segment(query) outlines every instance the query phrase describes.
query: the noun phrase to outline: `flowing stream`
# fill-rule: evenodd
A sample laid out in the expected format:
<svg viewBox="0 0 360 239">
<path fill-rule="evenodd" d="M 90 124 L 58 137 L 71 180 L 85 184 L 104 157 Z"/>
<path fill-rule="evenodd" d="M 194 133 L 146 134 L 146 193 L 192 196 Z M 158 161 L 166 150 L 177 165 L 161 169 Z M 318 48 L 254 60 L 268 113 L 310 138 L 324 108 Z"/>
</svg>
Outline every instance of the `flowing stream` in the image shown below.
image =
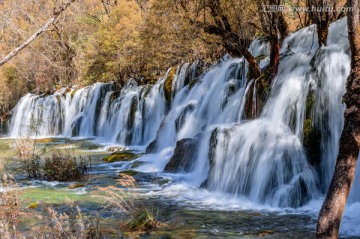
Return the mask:
<svg viewBox="0 0 360 239">
<path fill-rule="evenodd" d="M 244 59 L 226 57 L 203 73 L 201 62 L 187 63 L 171 69 L 152 86 L 139 85 L 131 79 L 121 90 L 111 83 L 99 83 L 80 89 L 63 89 L 52 95 L 38 95 L 28 94 L 21 99 L 13 111 L 9 132 L 10 137 L 30 136 L 76 138 L 90 138 L 109 145 L 121 145 L 147 152 L 136 161 L 146 162 L 138 167 L 138 171 L 162 173 L 176 182 L 165 189 L 153 192 L 165 195 L 182 192 L 181 197 L 193 197 L 193 202 L 217 196 L 227 198 L 224 204 L 237 205 L 233 209 L 258 207 L 271 210 L 275 208 L 283 212 L 284 208 L 293 212 L 305 212 L 315 215 L 330 183 L 338 151 L 338 142 L 343 126 L 343 111 L 342 96 L 345 91 L 345 83 L 350 70 L 349 46 L 347 36 L 346 18 L 330 25 L 327 47 L 318 48 L 315 25 L 299 30 L 286 38 L 281 49 L 281 60 L 278 73 L 271 86 L 271 90 L 261 112 L 255 118 L 258 101 L 256 93 L 257 81 L 247 79 L 247 64 Z M 267 43 L 258 38 L 250 46 L 251 53 L 260 59 L 260 66 L 265 68 L 269 61 Z M 347 209 L 360 211 L 360 179 L 357 173 Z M 354 216 L 347 211 L 343 219 L 342 234 L 360 236 L 360 229 L 354 229 Z M 168 164 L 176 155 L 177 149 L 183 150 L 187 158 L 186 167 L 168 170 Z M 312 152 L 305 145 L 308 139 L 304 137 L 313 128 L 317 141 L 311 141 L 318 149 L 317 157 L 313 157 Z M 246 110 L 249 98 L 254 109 L 250 116 Z M 216 200 L 204 204 L 219 206 Z M 119 171 L 115 163 L 114 170 Z"/>
</svg>

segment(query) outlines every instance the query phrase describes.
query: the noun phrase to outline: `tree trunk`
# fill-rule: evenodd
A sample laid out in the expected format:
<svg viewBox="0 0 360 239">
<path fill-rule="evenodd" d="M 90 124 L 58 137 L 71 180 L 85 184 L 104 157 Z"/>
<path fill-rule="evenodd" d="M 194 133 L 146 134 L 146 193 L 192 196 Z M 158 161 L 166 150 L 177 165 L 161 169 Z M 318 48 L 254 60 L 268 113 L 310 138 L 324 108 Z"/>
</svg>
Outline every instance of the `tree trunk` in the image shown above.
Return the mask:
<svg viewBox="0 0 360 239">
<path fill-rule="evenodd" d="M 307 0 L 307 6 L 311 9 L 309 13 L 309 18 L 313 24 L 316 24 L 317 28 L 318 40 L 318 44 L 320 48 L 321 46 L 322 45 L 326 45 L 326 42 L 328 33 L 328 29 L 329 25 L 332 21 L 336 19 L 336 15 L 337 1 L 331 0 Z"/>
<path fill-rule="evenodd" d="M 336 164 L 334 173 L 327 195 L 320 211 L 316 234 L 316 238 L 337 238 L 343 212 L 355 174 L 356 165 L 358 157 L 360 145 L 360 34 L 359 11 L 359 0 L 348 0 L 348 5 L 353 11 L 348 12 L 348 29 L 350 46 L 352 55 L 351 58 L 351 72 L 348 78 L 347 87 L 347 91 L 344 97 L 344 101 L 346 105 L 346 110 L 344 115 L 345 119 L 345 125 L 340 139 L 339 148 L 339 153 Z"/>
<path fill-rule="evenodd" d="M 42 33 L 47 30 L 48 27 L 53 23 L 54 23 L 58 16 L 65 10 L 70 6 L 70 4 L 74 2 L 76 0 L 68 0 L 65 4 L 60 7 L 59 10 L 55 11 L 54 12 L 53 16 L 40 28 L 28 39 L 21 45 L 9 53 L 2 59 L 0 61 L 0 66 L 1 66 L 18 54 L 21 50 L 25 48 L 29 45 Z"/>
</svg>

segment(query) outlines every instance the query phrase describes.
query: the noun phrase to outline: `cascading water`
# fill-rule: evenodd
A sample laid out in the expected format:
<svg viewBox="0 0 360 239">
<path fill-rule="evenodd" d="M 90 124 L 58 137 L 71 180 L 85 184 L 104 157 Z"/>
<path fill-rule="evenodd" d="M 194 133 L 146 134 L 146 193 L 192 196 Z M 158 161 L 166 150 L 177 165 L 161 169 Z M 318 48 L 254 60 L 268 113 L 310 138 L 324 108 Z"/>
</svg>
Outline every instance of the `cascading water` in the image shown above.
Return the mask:
<svg viewBox="0 0 360 239">
<path fill-rule="evenodd" d="M 332 174 L 337 153 L 337 144 L 342 129 L 344 108 L 341 101 L 349 68 L 348 44 L 346 36 L 346 18 L 332 24 L 329 30 L 328 47 L 322 47 L 318 50 L 315 26 L 304 28 L 286 38 L 281 49 L 281 61 L 278 74 L 271 87 L 271 92 L 258 118 L 250 120 L 245 115 L 246 99 L 254 99 L 252 117 L 257 113 L 256 80 L 246 80 L 247 64 L 243 59 L 233 59 L 227 56 L 216 66 L 211 67 L 205 74 L 199 75 L 199 64 L 184 64 L 176 69 L 176 75 L 172 69 L 153 86 L 140 86 L 132 79 L 120 91 L 111 83 L 98 83 L 82 89 L 63 90 L 48 96 L 27 95 L 22 98 L 14 110 L 11 122 L 10 136 L 15 137 L 26 135 L 75 137 L 96 137 L 111 143 L 148 146 L 147 153 L 157 153 L 163 159 L 158 162 L 159 168 L 163 169 L 178 146 L 184 148 L 181 142 L 193 147 L 191 167 L 187 167 L 187 180 L 194 185 L 237 196 L 244 196 L 255 202 L 268 204 L 281 207 L 298 207 L 315 198 L 324 194 Z M 251 53 L 260 60 L 260 66 L 265 68 L 269 61 L 269 52 L 266 41 L 257 39 L 250 46 Z M 314 131 L 319 143 L 320 152 L 314 159 L 306 144 L 309 138 L 309 133 Z M 355 190 L 351 194 L 351 201 L 359 201 L 360 193 Z M 32 130 L 35 121 L 36 131 Z"/>
</svg>

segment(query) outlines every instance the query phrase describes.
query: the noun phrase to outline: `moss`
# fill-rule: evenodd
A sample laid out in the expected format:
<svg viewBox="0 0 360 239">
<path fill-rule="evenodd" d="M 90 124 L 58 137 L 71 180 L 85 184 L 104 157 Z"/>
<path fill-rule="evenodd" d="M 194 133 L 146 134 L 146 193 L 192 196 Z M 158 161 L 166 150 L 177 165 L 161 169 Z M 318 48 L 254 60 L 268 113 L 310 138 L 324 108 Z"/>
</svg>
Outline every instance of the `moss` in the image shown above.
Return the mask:
<svg viewBox="0 0 360 239">
<path fill-rule="evenodd" d="M 80 183 L 75 183 L 68 186 L 69 189 L 74 189 L 85 186 L 84 184 Z"/>
<path fill-rule="evenodd" d="M 79 146 L 80 149 L 94 150 L 100 148 L 101 146 L 91 142 L 85 141 L 86 142 L 82 142 Z"/>
<path fill-rule="evenodd" d="M 319 132 L 312 124 L 312 119 L 306 119 L 304 123 L 303 134 L 303 143 L 304 147 L 307 152 L 310 162 L 313 166 L 318 166 L 320 163 L 320 157 L 321 151 L 320 147 L 321 141 L 321 136 Z"/>
<path fill-rule="evenodd" d="M 41 139 L 36 139 L 36 142 L 39 143 L 46 144 L 55 142 L 57 141 L 53 138 L 39 138 Z"/>
<path fill-rule="evenodd" d="M 103 157 L 103 161 L 110 162 L 125 161 L 129 161 L 134 159 L 139 156 L 135 154 L 128 151 L 123 151 L 121 152 L 115 152 L 108 156 L 104 158 Z"/>
<path fill-rule="evenodd" d="M 270 92 L 270 88 L 271 76 L 265 73 L 263 73 L 256 81 L 257 90 L 257 94 L 258 94 L 260 99 L 264 102 L 266 101 L 266 99 Z"/>
<path fill-rule="evenodd" d="M 168 179 L 162 179 L 157 182 L 159 185 L 160 186 L 162 186 L 169 183 L 171 181 Z"/>
<path fill-rule="evenodd" d="M 145 163 L 141 161 L 137 161 L 133 163 L 131 167 L 132 169 L 135 168 L 136 168 L 144 164 Z"/>
<path fill-rule="evenodd" d="M 310 92 L 307 98 L 306 105 L 306 117 L 308 120 L 311 116 L 311 112 L 313 107 L 314 99 L 314 95 L 311 93 Z"/>
<path fill-rule="evenodd" d="M 33 202 L 29 204 L 28 208 L 30 209 L 34 209 L 38 208 L 38 203 L 37 202 Z"/>
<path fill-rule="evenodd" d="M 77 90 L 75 89 L 74 89 L 70 92 L 71 100 L 73 98 Z"/>
<path fill-rule="evenodd" d="M 57 95 L 55 96 L 58 102 L 58 104 L 61 104 L 61 95 Z"/>
<path fill-rule="evenodd" d="M 122 171 L 121 174 L 125 174 L 130 176 L 134 176 L 138 174 L 139 173 L 133 170 L 125 170 L 127 171 Z"/>
<path fill-rule="evenodd" d="M 166 77 L 164 85 L 164 90 L 165 98 L 169 104 L 170 102 L 171 104 L 171 99 L 172 87 L 173 81 L 175 77 L 177 70 L 177 68 L 176 67 L 172 67 L 168 73 Z"/>
<path fill-rule="evenodd" d="M 71 90 L 73 90 L 69 87 L 67 87 L 64 91 L 62 95 L 63 97 L 67 97 L 66 96 L 67 93 L 71 93 Z M 60 89 L 59 88 L 59 90 L 60 90 Z"/>
</svg>

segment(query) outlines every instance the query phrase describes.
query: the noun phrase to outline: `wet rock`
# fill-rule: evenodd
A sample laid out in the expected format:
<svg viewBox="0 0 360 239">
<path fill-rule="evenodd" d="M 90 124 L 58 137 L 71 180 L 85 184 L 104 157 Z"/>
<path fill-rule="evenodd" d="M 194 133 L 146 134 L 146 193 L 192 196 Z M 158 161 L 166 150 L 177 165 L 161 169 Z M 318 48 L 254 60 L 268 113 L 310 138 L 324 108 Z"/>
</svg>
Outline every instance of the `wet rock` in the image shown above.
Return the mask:
<svg viewBox="0 0 360 239">
<path fill-rule="evenodd" d="M 177 71 L 177 67 L 172 67 L 174 68 L 171 68 L 166 77 L 164 85 L 164 92 L 165 98 L 168 104 L 170 105 L 171 101 L 171 97 L 173 81 L 175 77 Z"/>
<path fill-rule="evenodd" d="M 81 116 L 76 119 L 74 121 L 71 126 L 72 130 L 71 136 L 74 137 L 74 136 L 78 136 L 80 131 L 81 123 L 82 125 L 83 116 Z"/>
<path fill-rule="evenodd" d="M 73 189 L 74 189 L 85 186 L 85 184 L 79 183 L 75 183 L 70 185 L 66 188 Z"/>
<path fill-rule="evenodd" d="M 94 150 L 100 148 L 101 146 L 97 144 L 91 142 L 85 141 L 86 142 L 82 142 L 79 146 L 80 149 Z"/>
<path fill-rule="evenodd" d="M 196 107 L 192 104 L 188 104 L 190 105 L 187 105 L 176 120 L 175 123 L 175 127 L 177 132 L 181 129 L 184 124 L 186 119 L 195 108 Z"/>
<path fill-rule="evenodd" d="M 219 133 L 219 129 L 217 127 L 212 133 L 210 138 L 210 142 L 209 147 L 208 156 L 210 164 L 210 175 L 212 171 L 213 173 L 215 162 L 214 162 L 216 155 L 216 146 L 218 142 L 217 138 Z M 208 177 L 201 185 L 200 187 L 202 188 L 206 188 L 208 185 Z"/>
<path fill-rule="evenodd" d="M 157 147 L 157 141 L 156 139 L 154 140 L 148 145 L 146 149 L 146 153 L 154 153 L 156 151 Z"/>
<path fill-rule="evenodd" d="M 119 175 L 121 178 L 121 175 L 120 174 L 125 174 L 130 176 L 134 176 L 138 174 L 138 172 L 133 170 L 125 170 L 127 171 L 122 171 Z"/>
<path fill-rule="evenodd" d="M 113 146 L 111 147 L 110 147 L 106 150 L 109 152 L 123 151 L 127 149 L 125 147 L 121 147 Z"/>
<path fill-rule="evenodd" d="M 133 163 L 131 167 L 132 169 L 135 168 L 136 168 L 144 164 L 145 163 L 141 161 L 137 161 Z"/>
<path fill-rule="evenodd" d="M 175 150 L 173 155 L 168 163 L 165 167 L 164 171 L 169 172 L 189 172 L 191 169 L 194 157 L 197 152 L 197 147 L 199 142 L 198 137 L 194 139 L 188 138 L 183 139 L 177 142 Z"/>
</svg>

